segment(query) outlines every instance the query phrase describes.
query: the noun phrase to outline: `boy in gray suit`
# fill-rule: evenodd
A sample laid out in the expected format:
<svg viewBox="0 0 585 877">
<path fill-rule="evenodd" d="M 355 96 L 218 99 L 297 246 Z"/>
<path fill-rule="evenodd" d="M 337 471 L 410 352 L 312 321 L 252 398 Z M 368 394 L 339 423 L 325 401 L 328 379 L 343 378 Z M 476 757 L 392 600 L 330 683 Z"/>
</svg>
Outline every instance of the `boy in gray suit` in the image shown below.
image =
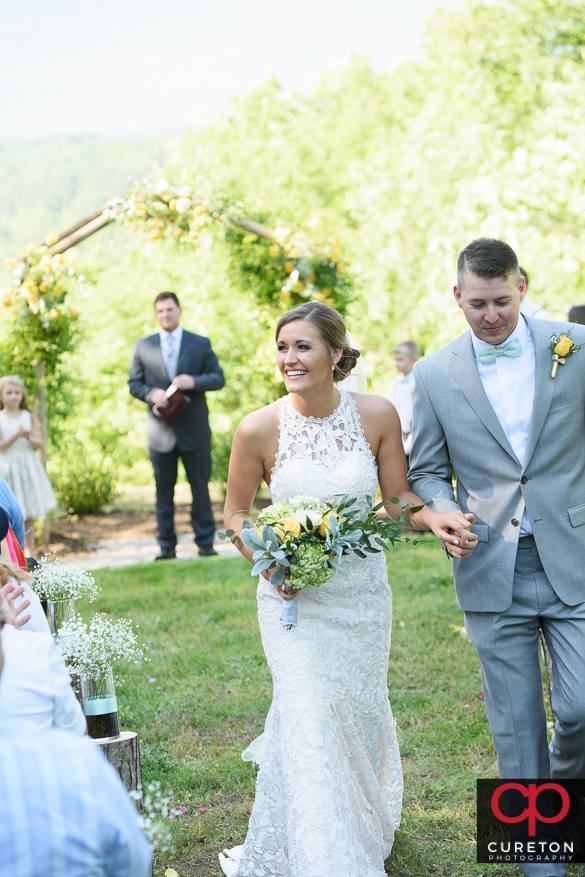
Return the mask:
<svg viewBox="0 0 585 877">
<path fill-rule="evenodd" d="M 458 509 L 475 517 L 474 529 L 480 542 L 471 557 L 453 560 L 457 603 L 465 612 L 465 626 L 481 660 L 486 708 L 503 778 L 585 779 L 585 373 L 585 327 L 518 315 L 525 287 L 514 251 L 502 241 L 481 238 L 468 245 L 460 254 L 454 296 L 472 330 L 415 365 L 414 436 L 409 477 L 411 489 L 436 510 Z M 539 659 L 539 631 L 542 627 L 552 657 L 554 682 L 552 705 L 558 721 L 549 747 Z M 551 378 L 553 335 L 567 334 L 580 349 L 560 361 L 555 379 Z M 519 864 L 529 877 L 565 874 L 566 864 Z M 457 504 L 452 489 L 452 467 L 457 477 Z"/>
<path fill-rule="evenodd" d="M 191 520 L 200 556 L 216 555 L 213 545 L 215 527 L 208 489 L 208 483 L 211 471 L 211 438 L 205 392 L 224 387 L 224 377 L 208 338 L 185 331 L 180 325 L 182 310 L 175 292 L 162 292 L 155 298 L 155 315 L 161 327 L 161 332 L 137 341 L 129 375 L 130 394 L 150 405 L 147 414 L 147 442 L 156 482 L 158 537 L 161 550 L 156 560 L 175 558 L 176 535 L 174 525 L 174 491 L 177 477 L 178 457 L 182 459 L 192 493 Z M 171 383 L 192 401 L 170 426 L 152 412 L 153 406 L 166 407 L 165 391 Z"/>
</svg>

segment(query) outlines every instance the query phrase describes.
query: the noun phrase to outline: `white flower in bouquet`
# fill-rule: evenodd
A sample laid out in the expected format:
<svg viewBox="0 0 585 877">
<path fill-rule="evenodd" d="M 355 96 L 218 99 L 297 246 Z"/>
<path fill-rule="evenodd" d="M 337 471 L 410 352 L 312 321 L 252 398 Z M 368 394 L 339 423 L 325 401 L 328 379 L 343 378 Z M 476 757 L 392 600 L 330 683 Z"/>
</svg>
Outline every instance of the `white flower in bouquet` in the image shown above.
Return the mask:
<svg viewBox="0 0 585 877">
<path fill-rule="evenodd" d="M 327 510 L 327 505 L 323 503 L 319 500 L 309 495 L 298 495 L 291 498 L 289 502 L 293 509 L 292 518 L 296 520 L 308 530 L 312 530 L 320 526 L 323 520 L 323 516 Z"/>
<path fill-rule="evenodd" d="M 99 596 L 101 590 L 95 583 L 94 577 L 87 571 L 62 564 L 45 556 L 36 569 L 31 586 L 41 600 L 57 601 L 71 599 L 84 599 L 91 602 Z"/>
<path fill-rule="evenodd" d="M 321 525 L 323 518 L 323 514 L 316 509 L 301 509 L 292 513 L 291 517 L 298 522 L 309 531 L 313 530 Z"/>
<path fill-rule="evenodd" d="M 95 680 L 101 678 L 114 662 L 121 660 L 139 664 L 144 655 L 143 647 L 139 646 L 137 636 L 129 619 L 108 620 L 103 614 L 96 614 L 88 626 L 80 617 L 74 621 L 65 623 L 58 632 L 59 636 L 57 645 L 67 665 L 75 667 L 80 674 Z"/>
<path fill-rule="evenodd" d="M 191 206 L 191 202 L 190 198 L 184 197 L 180 197 L 176 203 L 176 209 L 178 213 L 183 213 L 189 210 Z"/>
</svg>

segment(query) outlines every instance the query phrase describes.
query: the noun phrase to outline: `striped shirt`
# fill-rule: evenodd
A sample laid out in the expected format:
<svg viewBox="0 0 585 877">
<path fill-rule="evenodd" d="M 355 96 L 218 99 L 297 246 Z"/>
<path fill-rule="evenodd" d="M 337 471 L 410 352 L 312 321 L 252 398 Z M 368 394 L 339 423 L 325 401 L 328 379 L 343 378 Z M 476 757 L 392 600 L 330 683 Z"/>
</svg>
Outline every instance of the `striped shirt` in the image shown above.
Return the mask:
<svg viewBox="0 0 585 877">
<path fill-rule="evenodd" d="M 12 877 L 150 877 L 151 867 L 150 848 L 137 823 L 136 809 L 116 773 L 96 744 L 87 738 L 79 738 L 69 733 L 56 730 L 33 736 L 22 735 L 16 722 L 9 735 L 5 730 L 0 737 L 0 874 Z"/>
</svg>

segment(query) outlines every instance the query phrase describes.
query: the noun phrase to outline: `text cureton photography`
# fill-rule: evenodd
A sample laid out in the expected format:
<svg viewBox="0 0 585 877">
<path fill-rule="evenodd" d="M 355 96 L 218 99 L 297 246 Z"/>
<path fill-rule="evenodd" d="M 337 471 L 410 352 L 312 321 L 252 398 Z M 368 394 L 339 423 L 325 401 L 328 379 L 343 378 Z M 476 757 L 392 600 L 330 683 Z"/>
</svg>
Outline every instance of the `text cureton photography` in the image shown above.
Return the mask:
<svg viewBox="0 0 585 877">
<path fill-rule="evenodd" d="M 477 861 L 481 863 L 574 863 L 585 862 L 585 827 L 579 817 L 585 780 L 516 779 L 477 779 Z"/>
</svg>

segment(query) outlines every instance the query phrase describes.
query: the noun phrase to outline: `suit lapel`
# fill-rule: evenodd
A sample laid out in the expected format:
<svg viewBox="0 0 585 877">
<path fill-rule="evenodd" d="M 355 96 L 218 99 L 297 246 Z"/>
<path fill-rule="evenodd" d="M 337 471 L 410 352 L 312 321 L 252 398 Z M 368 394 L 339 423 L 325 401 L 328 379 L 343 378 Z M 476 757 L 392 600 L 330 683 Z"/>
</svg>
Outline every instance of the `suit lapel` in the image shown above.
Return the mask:
<svg viewBox="0 0 585 877">
<path fill-rule="evenodd" d="M 551 328 L 547 323 L 538 321 L 531 318 L 525 318 L 532 334 L 535 351 L 535 393 L 532 413 L 523 468 L 526 469 L 533 453 L 547 417 L 553 397 L 555 386 L 555 381 L 549 377 L 552 364 L 550 345 Z"/>
<path fill-rule="evenodd" d="M 492 406 L 487 397 L 478 373 L 471 337 L 469 332 L 459 338 L 460 343 L 452 348 L 451 370 L 456 381 L 471 407 L 494 438 L 501 446 L 515 461 L 519 462 L 503 430 Z"/>
</svg>

